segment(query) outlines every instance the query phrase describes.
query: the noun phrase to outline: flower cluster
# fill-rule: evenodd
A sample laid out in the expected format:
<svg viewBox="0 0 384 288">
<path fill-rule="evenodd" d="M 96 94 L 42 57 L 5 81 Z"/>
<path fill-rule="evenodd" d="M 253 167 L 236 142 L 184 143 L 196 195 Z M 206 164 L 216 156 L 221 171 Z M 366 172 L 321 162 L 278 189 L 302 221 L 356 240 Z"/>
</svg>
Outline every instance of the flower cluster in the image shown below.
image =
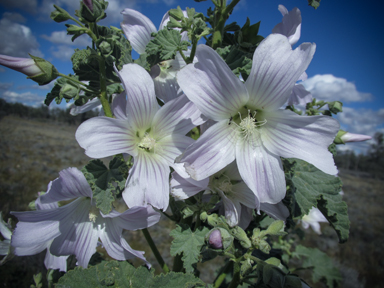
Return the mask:
<svg viewBox="0 0 384 288">
<path fill-rule="evenodd" d="M 184 51 L 178 46 L 171 59 L 157 62 L 153 65 L 130 63 L 111 66 L 114 81 L 120 80 L 125 92 L 115 94 L 106 100 L 104 91 L 79 108 L 72 108 L 71 113 L 76 115 L 103 103 L 106 116 L 93 117 L 81 124 L 76 131 L 76 140 L 90 158 L 99 159 L 117 155 L 128 164 L 129 170 L 120 196 L 118 192 L 112 195 L 125 204 L 123 212 L 114 208 L 108 213 L 103 213 L 95 198 L 95 188 L 81 171 L 73 167 L 61 171 L 58 178 L 48 185 L 47 193 L 39 196 L 35 203 L 36 211 L 11 213 L 20 220 L 11 238 L 9 230 L 2 229 L 6 244 L 11 243 L 15 256 L 32 255 L 47 249 L 45 267 L 66 271 L 66 260 L 69 255 L 75 255 L 79 266 L 86 267 L 100 242 L 110 256 L 118 261 L 137 257 L 145 261 L 142 251 L 133 250 L 122 236 L 122 230 L 144 229 L 158 223 L 161 213 L 170 207 L 170 200 L 185 201 L 200 194 L 201 203 L 213 203 L 211 210 L 223 215 L 229 229 L 249 241 L 244 230 L 260 211 L 279 221 L 275 232 L 255 230 L 252 244 L 242 244 L 244 248 L 263 247 L 269 252 L 270 246 L 265 240 L 266 235 L 282 235 L 283 223 L 291 213 L 282 201 L 286 197 L 287 186 L 283 164 L 284 158 L 296 158 L 311 164 L 327 175 L 337 175 L 337 170 L 332 155 L 328 148 L 338 136 L 340 143 L 365 140 L 370 138 L 339 131 L 339 123 L 329 115 L 301 115 L 281 107 L 309 103 L 313 98 L 298 81 L 307 79 L 306 71 L 315 53 L 316 44 L 302 43 L 296 49 L 291 48 L 299 41 L 301 30 L 301 11 L 296 8 L 290 11 L 280 4 L 279 9 L 283 16 L 282 22 L 276 25 L 272 32 L 252 50 L 251 68 L 245 80 L 235 74 L 220 54 L 208 45 L 194 43 L 185 25 L 196 19 L 191 26 L 197 29 L 200 19 L 191 10 L 180 12 L 180 24 L 167 13 L 160 24 L 159 31 L 170 28 L 170 23 L 184 28 L 174 28 L 181 41 L 192 41 L 192 50 Z M 121 28 L 133 49 L 142 56 L 158 30 L 147 17 L 133 9 L 124 9 Z M 33 77 L 46 73 L 50 65 L 35 58 L 21 60 L 1 55 L 0 63 Z M 319 234 L 319 223 L 327 220 L 315 207 L 302 221 L 303 228 L 311 225 Z M 91 16 L 83 21 L 91 22 L 105 15 L 92 16 L 104 6 L 92 6 L 96 1 L 83 1 L 84 11 Z M 209 240 L 215 250 L 223 247 L 218 229 Z M 50 68 L 53 72 L 41 81 L 45 83 L 57 77 L 56 69 Z M 197 141 L 190 137 L 192 131 L 198 131 Z M 108 176 L 109 184 L 119 181 Z M 78 82 L 88 87 L 89 81 Z M 87 89 L 88 95 L 95 90 Z M 92 30 L 87 32 L 93 38 Z"/>
</svg>

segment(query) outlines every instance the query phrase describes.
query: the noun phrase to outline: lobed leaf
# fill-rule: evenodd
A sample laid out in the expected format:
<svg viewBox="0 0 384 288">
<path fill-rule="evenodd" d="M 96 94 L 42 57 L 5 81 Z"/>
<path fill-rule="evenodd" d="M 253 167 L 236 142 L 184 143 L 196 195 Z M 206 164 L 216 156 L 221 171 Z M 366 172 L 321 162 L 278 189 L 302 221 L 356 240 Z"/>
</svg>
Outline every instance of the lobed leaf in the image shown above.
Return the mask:
<svg viewBox="0 0 384 288">
<path fill-rule="evenodd" d="M 339 238 L 340 243 L 347 241 L 349 233 L 349 222 L 347 206 L 339 193 L 341 189 L 342 185 L 340 178 L 324 173 L 311 164 L 298 159 L 287 159 L 292 165 L 294 161 L 293 172 L 291 179 L 290 179 L 295 188 L 295 199 L 303 214 L 308 214 L 310 209 L 313 207 L 319 208 L 320 210 L 335 230 Z"/>
<path fill-rule="evenodd" d="M 187 273 L 193 273 L 194 271 L 193 265 L 197 263 L 199 259 L 201 249 L 205 242 L 205 236 L 209 230 L 207 227 L 199 227 L 196 231 L 192 231 L 188 225 L 182 224 L 177 226 L 170 234 L 174 239 L 171 244 L 170 253 L 172 256 L 176 256 L 177 254 L 182 255 L 182 259 L 184 264 L 184 267 Z"/>
</svg>

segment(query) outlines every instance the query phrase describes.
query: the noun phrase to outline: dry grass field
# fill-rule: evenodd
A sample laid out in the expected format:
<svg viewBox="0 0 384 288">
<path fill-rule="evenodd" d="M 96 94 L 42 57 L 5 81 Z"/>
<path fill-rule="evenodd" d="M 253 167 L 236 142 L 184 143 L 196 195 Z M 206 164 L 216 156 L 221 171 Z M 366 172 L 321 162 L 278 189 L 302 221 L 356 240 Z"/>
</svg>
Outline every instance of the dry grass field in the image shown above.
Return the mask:
<svg viewBox="0 0 384 288">
<path fill-rule="evenodd" d="M 50 181 L 58 177 L 58 172 L 68 167 L 75 167 L 82 168 L 89 160 L 77 143 L 74 136 L 77 127 L 58 123 L 49 123 L 42 121 L 24 119 L 12 116 L 7 116 L 0 120 L 0 211 L 3 211 L 3 218 L 9 218 L 9 211 L 24 211 L 28 209 L 29 202 L 34 201 L 38 191 L 46 191 L 47 185 Z M 342 244 L 338 244 L 336 234 L 328 224 L 322 224 L 323 234 L 319 236 L 311 231 L 306 231 L 305 243 L 309 246 L 319 248 L 332 257 L 343 275 L 342 287 L 349 288 L 366 287 L 375 288 L 384 287 L 384 210 L 382 206 L 384 202 L 383 181 L 366 178 L 357 178 L 345 171 L 341 171 L 340 175 L 344 184 L 344 200 L 348 203 L 351 225 L 349 242 Z M 38 256 L 22 257 L 16 257 L 0 268 L 0 287 L 29 287 L 32 283 L 32 275 L 45 270 L 43 263 L 44 252 Z M 167 244 L 173 239 L 168 235 L 172 228 L 168 222 L 164 221 L 149 230 L 161 250 L 164 250 L 164 259 L 171 265 L 171 258 Z M 147 250 L 140 231 L 127 233 L 128 241 L 135 250 L 146 250 L 147 259 L 152 263 L 156 263 L 151 251 Z M 312 287 L 326 287 L 321 282 Z M 160 267 L 154 266 L 158 271 Z"/>
</svg>

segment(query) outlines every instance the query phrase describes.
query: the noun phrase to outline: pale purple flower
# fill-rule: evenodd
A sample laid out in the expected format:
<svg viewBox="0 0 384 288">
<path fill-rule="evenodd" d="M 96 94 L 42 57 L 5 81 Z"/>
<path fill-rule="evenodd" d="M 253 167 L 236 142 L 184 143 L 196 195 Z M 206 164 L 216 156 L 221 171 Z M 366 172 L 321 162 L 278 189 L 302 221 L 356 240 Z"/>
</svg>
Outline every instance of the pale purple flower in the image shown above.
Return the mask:
<svg viewBox="0 0 384 288">
<path fill-rule="evenodd" d="M 252 210 L 257 208 L 257 199 L 255 195 L 247 186 L 242 179 L 234 161 L 223 169 L 206 179 L 199 181 L 194 180 L 183 174 L 184 178 L 175 172 L 172 173 L 171 186 L 171 195 L 177 200 L 184 200 L 202 191 L 213 193 L 217 193 L 221 199 L 220 212 L 225 215 L 228 224 L 233 227 L 237 225 L 246 228 L 252 219 Z M 289 213 L 288 209 L 282 204 L 275 204 L 261 203 L 260 209 L 272 217 L 276 219 L 284 220 L 288 217 Z"/>
<path fill-rule="evenodd" d="M 273 28 L 272 33 L 277 33 L 283 35 L 287 37 L 289 42 L 292 46 L 297 43 L 301 35 L 301 22 L 302 20 L 300 11 L 297 7 L 288 12 L 285 6 L 279 4 L 278 9 L 283 16 L 282 22 L 278 24 Z M 310 92 L 306 90 L 302 84 L 296 84 L 293 88 L 290 96 L 288 99 L 287 105 L 304 105 L 312 101 L 312 96 Z M 304 72 L 300 77 L 298 81 L 303 81 L 307 79 L 307 74 Z"/>
<path fill-rule="evenodd" d="M 151 33 L 158 31 L 152 21 L 146 16 L 135 10 L 126 8 L 121 12 L 123 15 L 123 20 L 121 23 L 121 27 L 125 35 L 130 42 L 134 50 L 140 54 L 145 53 L 145 49 L 147 45 L 152 38 Z M 182 93 L 175 77 L 176 72 L 186 65 L 186 64 L 179 52 L 177 53 L 175 59 L 164 61 L 159 64 L 152 67 L 151 71 L 151 75 L 154 80 L 156 95 L 165 102 L 167 102 L 181 95 Z M 168 11 L 163 17 L 159 27 L 159 30 L 165 29 L 170 17 Z M 182 40 L 188 41 L 188 36 L 186 31 L 181 33 Z M 183 11 L 185 17 L 187 17 L 186 11 Z M 176 30 L 180 30 L 180 28 L 173 28 Z"/>
<path fill-rule="evenodd" d="M 350 142 L 359 142 L 368 140 L 372 139 L 372 137 L 367 135 L 359 134 L 355 134 L 347 132 L 345 134 L 341 136 L 341 140 L 345 143 Z"/>
<path fill-rule="evenodd" d="M 33 59 L 29 58 L 23 58 L 13 57 L 5 55 L 0 55 L 0 65 L 2 65 L 9 68 L 22 73 L 30 77 L 37 76 L 43 73 L 43 72 L 35 62 Z"/>
<path fill-rule="evenodd" d="M 86 268 L 92 255 L 96 252 L 96 248 L 99 237 L 109 256 L 118 260 L 124 260 L 137 257 L 145 261 L 144 252 L 133 250 L 122 236 L 122 229 L 131 230 L 142 229 L 153 225 L 159 221 L 160 215 L 150 207 L 134 207 L 122 213 L 113 210 L 107 216 L 101 213 L 92 199 L 92 191 L 83 174 L 76 168 L 69 168 L 60 172 L 60 177 L 50 183 L 46 194 L 39 197 L 39 202 L 48 205 L 48 209 L 25 212 L 12 212 L 19 220 L 12 237 L 11 244 L 15 249 L 15 255 L 31 255 L 36 254 L 49 247 L 50 253 L 56 256 L 62 256 L 75 255 L 80 266 Z M 64 206 L 58 207 L 54 202 L 74 200 Z"/>
<path fill-rule="evenodd" d="M 198 45 L 197 50 L 198 63 L 186 65 L 177 75 L 179 85 L 187 96 L 200 110 L 205 116 L 218 122 L 211 127 L 176 160 L 183 163 L 189 175 L 196 180 L 202 180 L 216 173 L 235 160 L 241 176 L 244 181 L 257 197 L 257 209 L 260 210 L 260 203 L 276 204 L 285 197 L 286 186 L 281 157 L 301 159 L 314 165 L 325 173 L 335 175 L 337 172 L 332 155 L 328 149 L 339 129 L 338 121 L 328 116 L 300 116 L 291 111 L 279 109 L 288 99 L 297 79 L 307 68 L 315 51 L 315 44 L 305 43 L 293 51 L 286 37 L 279 34 L 272 34 L 262 41 L 254 54 L 251 72 L 246 82 L 242 83 L 232 72 L 228 66 L 214 50 L 204 45 Z"/>
<path fill-rule="evenodd" d="M 117 72 L 125 88 L 127 94 L 126 119 L 119 118 L 95 117 L 83 123 L 76 132 L 76 139 L 89 157 L 96 158 L 101 158 L 123 153 L 133 156 L 134 164 L 130 171 L 126 184 L 126 188 L 123 193 L 123 197 L 128 207 L 137 206 L 143 206 L 150 204 L 159 209 L 167 209 L 169 201 L 169 179 L 170 167 L 176 170 L 184 169 L 181 164 L 174 164 L 175 158 L 183 152 L 194 140 L 189 137 L 185 136 L 192 128 L 203 123 L 200 112 L 196 107 L 185 95 L 168 102 L 160 108 L 157 102 L 152 78 L 143 68 L 136 64 L 128 64 L 123 66 L 122 70 Z"/>
<path fill-rule="evenodd" d="M 279 4 L 278 9 L 281 13 L 283 17 L 282 22 L 279 23 L 273 28 L 272 33 L 276 33 L 281 34 L 287 37 L 289 41 L 290 44 L 292 45 L 296 44 L 299 39 L 301 35 L 301 21 L 302 23 L 301 13 L 299 9 L 295 7 L 290 11 L 288 13 L 288 11 L 285 6 Z"/>
<path fill-rule="evenodd" d="M 310 227 L 318 234 L 320 235 L 321 233 L 320 227 L 320 223 L 323 222 L 327 223 L 328 221 L 327 220 L 318 208 L 312 207 L 308 214 L 309 215 L 304 215 L 301 220 L 302 227 L 305 229 L 307 229 Z"/>
<path fill-rule="evenodd" d="M 3 221 L 2 214 L 0 211 L 0 233 L 4 240 L 0 241 L 0 255 L 5 256 L 3 255 L 8 255 L 10 251 L 10 245 L 12 233 L 7 224 Z"/>
</svg>

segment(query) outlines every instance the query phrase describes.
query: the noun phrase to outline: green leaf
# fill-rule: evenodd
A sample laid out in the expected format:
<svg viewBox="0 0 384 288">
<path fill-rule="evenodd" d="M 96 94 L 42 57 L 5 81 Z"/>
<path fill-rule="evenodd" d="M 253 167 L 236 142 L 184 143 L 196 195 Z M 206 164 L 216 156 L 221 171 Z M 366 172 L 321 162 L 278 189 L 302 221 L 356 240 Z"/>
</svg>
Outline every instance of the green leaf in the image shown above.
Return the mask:
<svg viewBox="0 0 384 288">
<path fill-rule="evenodd" d="M 190 227 L 186 225 L 182 224 L 177 226 L 170 234 L 174 239 L 171 244 L 170 253 L 173 256 L 179 255 L 183 254 L 182 259 L 184 263 L 184 267 L 187 273 L 193 273 L 194 271 L 193 264 L 197 263 L 199 259 L 201 247 L 204 245 L 205 240 L 205 236 L 209 230 L 207 227 L 200 227 L 195 231 L 191 231 Z"/>
<path fill-rule="evenodd" d="M 248 54 L 240 50 L 234 45 L 232 46 L 227 46 L 224 48 L 219 48 L 216 50 L 218 53 L 224 60 L 228 65 L 233 72 L 238 76 L 241 73 L 245 81 L 250 73 L 252 66 L 252 61 L 249 57 L 248 59 Z"/>
<path fill-rule="evenodd" d="M 114 195 L 116 190 L 121 190 L 124 186 L 118 185 L 125 182 L 126 176 L 128 172 L 128 168 L 124 160 L 119 157 L 115 156 L 109 164 L 109 170 L 101 160 L 93 160 L 88 163 L 82 170 L 93 191 L 93 196 L 96 201 L 96 207 L 100 209 L 104 214 L 108 214 L 112 209 L 112 203 L 115 199 Z"/>
<path fill-rule="evenodd" d="M 60 104 L 64 98 L 68 103 L 71 99 L 77 100 L 80 96 L 79 97 L 80 89 L 79 84 L 68 79 L 63 77 L 58 79 L 55 83 L 55 84 L 50 93 L 48 93 L 44 102 L 48 107 L 53 100 L 58 104 Z M 68 75 L 70 77 L 76 80 L 78 80 L 78 76 Z"/>
<path fill-rule="evenodd" d="M 349 222 L 347 208 L 346 204 L 339 193 L 341 189 L 342 185 L 340 178 L 325 173 L 321 171 L 314 166 L 304 161 L 297 159 L 286 159 L 292 164 L 296 162 L 293 168 L 293 172 L 291 180 L 296 189 L 295 194 L 295 199 L 303 214 L 308 214 L 310 209 L 313 207 L 318 207 L 323 214 L 337 233 L 340 243 L 344 242 L 348 239 L 349 229 Z"/>
<path fill-rule="evenodd" d="M 97 52 L 89 47 L 86 49 L 81 49 L 83 50 L 76 49 L 74 54 L 72 55 L 71 60 L 73 64 L 73 69 L 76 74 L 79 78 L 80 81 L 99 81 L 100 76 L 99 75 L 99 62 L 97 58 L 98 56 Z"/>
<path fill-rule="evenodd" d="M 326 279 L 327 286 L 331 288 L 335 287 L 334 282 L 338 283 L 342 278 L 340 273 L 338 269 L 334 266 L 331 258 L 326 254 L 316 248 L 308 248 L 301 245 L 297 245 L 295 252 L 293 252 L 293 256 L 298 258 L 305 257 L 303 261 L 302 268 L 312 268 L 313 270 L 312 279 L 315 283 L 324 278 Z"/>
<path fill-rule="evenodd" d="M 193 275 L 189 274 L 171 272 L 165 275 L 161 274 L 157 276 L 154 276 L 154 270 L 149 270 L 143 266 L 138 268 L 136 268 L 127 262 L 109 261 L 104 261 L 104 262 L 86 269 L 79 267 L 67 272 L 63 277 L 61 277 L 55 287 L 58 288 L 86 288 L 90 287 L 94 288 L 115 287 L 148 288 L 154 288 L 165 287 L 169 288 L 194 287 L 205 287 L 205 283 Z"/>
<path fill-rule="evenodd" d="M 321 0 L 308 0 L 308 5 L 309 5 L 316 9 L 319 7 L 320 3 Z"/>
<path fill-rule="evenodd" d="M 154 37 L 149 43 L 146 48 L 146 52 L 149 58 L 151 56 L 159 55 L 160 59 L 164 61 L 165 60 L 173 59 L 175 56 L 177 51 L 182 50 L 187 50 L 189 42 L 185 41 L 181 41 L 181 36 L 179 31 L 175 30 L 171 30 L 163 29 L 154 35 Z"/>
</svg>

